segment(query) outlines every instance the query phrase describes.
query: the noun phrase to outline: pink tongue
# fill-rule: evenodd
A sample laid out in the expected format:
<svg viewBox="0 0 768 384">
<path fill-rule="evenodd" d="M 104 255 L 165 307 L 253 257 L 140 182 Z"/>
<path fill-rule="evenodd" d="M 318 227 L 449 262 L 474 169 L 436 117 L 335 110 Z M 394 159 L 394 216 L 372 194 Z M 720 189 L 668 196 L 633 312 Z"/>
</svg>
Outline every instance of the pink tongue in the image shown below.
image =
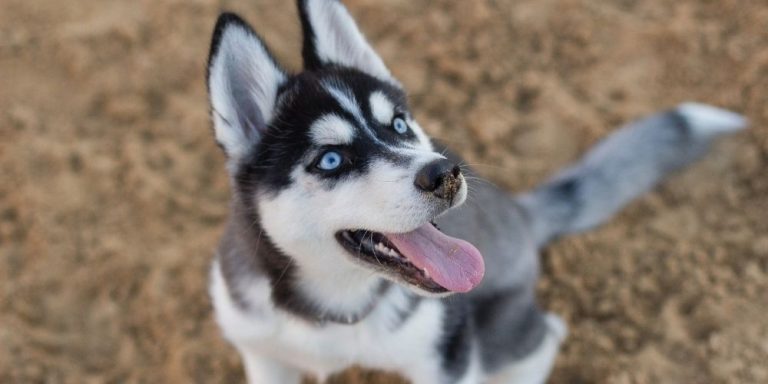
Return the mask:
<svg viewBox="0 0 768 384">
<path fill-rule="evenodd" d="M 432 224 L 428 223 L 411 232 L 400 234 L 387 234 L 386 236 L 409 261 L 419 268 L 426 269 L 430 278 L 443 287 L 453 292 L 468 292 L 479 284 L 484 274 L 484 262 L 480 253 L 473 245 L 466 241 L 448 236 L 439 231 Z"/>
</svg>

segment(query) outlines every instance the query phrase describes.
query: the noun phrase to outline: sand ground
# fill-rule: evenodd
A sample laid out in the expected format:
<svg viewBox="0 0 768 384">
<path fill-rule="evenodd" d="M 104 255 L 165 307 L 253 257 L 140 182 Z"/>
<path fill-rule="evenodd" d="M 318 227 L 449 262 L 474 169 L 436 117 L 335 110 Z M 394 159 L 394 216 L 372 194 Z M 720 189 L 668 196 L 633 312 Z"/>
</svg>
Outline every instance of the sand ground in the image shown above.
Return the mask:
<svg viewBox="0 0 768 384">
<path fill-rule="evenodd" d="M 410 91 L 414 111 L 427 130 L 462 152 L 481 173 L 511 191 L 523 191 L 565 164 L 623 122 L 685 100 L 698 100 L 742 111 L 754 122 L 751 130 L 720 143 L 704 161 L 677 176 L 624 211 L 613 223 L 593 232 L 559 241 L 543 254 L 544 276 L 539 288 L 542 304 L 567 319 L 571 332 L 554 372 L 553 383 L 768 383 L 768 75 L 768 7 L 764 0 L 528 0 L 506 1 L 347 0 L 350 7 L 390 67 Z M 0 383 L 193 382 L 239 382 L 242 378 L 239 359 L 214 328 L 206 287 L 206 270 L 227 213 L 228 187 L 221 153 L 212 140 L 203 75 L 211 28 L 221 8 L 237 10 L 250 20 L 288 66 L 298 68 L 299 36 L 293 1 L 136 0 L 104 1 L 0 0 Z M 391 377 L 354 371 L 333 379 L 333 383 L 394 382 Z"/>
</svg>

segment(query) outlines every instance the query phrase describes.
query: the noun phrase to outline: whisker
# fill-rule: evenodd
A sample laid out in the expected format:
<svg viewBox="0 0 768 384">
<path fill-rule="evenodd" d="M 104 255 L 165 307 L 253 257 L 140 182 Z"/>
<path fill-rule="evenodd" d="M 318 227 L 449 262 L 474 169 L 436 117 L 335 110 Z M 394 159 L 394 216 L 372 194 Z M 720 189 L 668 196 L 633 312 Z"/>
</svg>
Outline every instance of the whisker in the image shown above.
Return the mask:
<svg viewBox="0 0 768 384">
<path fill-rule="evenodd" d="M 483 167 L 494 168 L 498 169 L 507 170 L 511 172 L 515 171 L 514 170 L 508 167 L 496 164 L 476 163 L 466 163 L 465 165 L 469 166 L 470 167 Z"/>
<path fill-rule="evenodd" d="M 287 263 L 286 264 L 286 265 L 281 272 L 279 276 L 272 285 L 272 289 L 273 288 L 277 287 L 280 282 L 285 275 L 287 271 L 290 267 L 293 262 L 293 260 L 289 258 Z"/>
<path fill-rule="evenodd" d="M 374 243 L 373 252 L 374 258 L 376 259 L 379 264 L 383 266 L 383 265 L 378 257 L 377 257 L 375 244 Z M 373 243 L 373 232 L 371 232 L 365 231 L 371 234 L 370 235 L 371 243 Z"/>
</svg>

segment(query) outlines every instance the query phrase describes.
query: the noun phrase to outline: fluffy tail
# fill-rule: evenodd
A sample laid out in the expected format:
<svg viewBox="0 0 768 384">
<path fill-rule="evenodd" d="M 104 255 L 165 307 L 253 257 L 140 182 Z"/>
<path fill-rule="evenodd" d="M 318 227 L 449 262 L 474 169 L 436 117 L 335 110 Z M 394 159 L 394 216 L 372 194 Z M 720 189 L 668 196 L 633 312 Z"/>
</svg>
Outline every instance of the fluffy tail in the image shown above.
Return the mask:
<svg viewBox="0 0 768 384">
<path fill-rule="evenodd" d="M 712 141 L 719 136 L 737 131 L 746 127 L 747 122 L 744 117 L 735 113 L 707 105 L 695 103 L 685 103 L 672 110 L 660 113 L 629 124 L 609 136 L 592 149 L 577 163 L 564 170 L 544 184 L 532 191 L 517 197 L 517 201 L 525 208 L 531 219 L 532 230 L 539 246 L 559 236 L 585 230 L 603 223 L 626 204 L 653 187 L 670 172 L 678 169 L 696 160 L 707 151 Z"/>
</svg>

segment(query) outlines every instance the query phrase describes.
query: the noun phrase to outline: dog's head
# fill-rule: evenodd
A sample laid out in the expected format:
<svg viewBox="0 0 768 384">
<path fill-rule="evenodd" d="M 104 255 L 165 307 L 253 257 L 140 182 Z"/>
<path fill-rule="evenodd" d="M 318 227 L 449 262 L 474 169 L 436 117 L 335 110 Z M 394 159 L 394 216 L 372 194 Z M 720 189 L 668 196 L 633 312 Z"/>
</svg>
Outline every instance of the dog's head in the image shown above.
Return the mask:
<svg viewBox="0 0 768 384">
<path fill-rule="evenodd" d="M 260 218 L 261 227 L 279 250 L 291 257 L 300 271 L 324 271 L 342 279 L 349 277 L 332 271 L 356 271 L 365 276 L 377 275 L 410 287 L 419 292 L 433 294 L 468 291 L 478 284 L 483 274 L 483 262 L 477 250 L 467 242 L 442 234 L 431 222 L 435 217 L 464 202 L 468 189 L 460 168 L 435 151 L 409 109 L 403 90 L 368 43 L 343 5 L 335 0 L 299 0 L 304 39 L 303 55 L 305 71 L 293 75 L 283 70 L 254 31 L 236 15 L 222 14 L 215 29 L 209 62 L 208 84 L 216 139 L 228 156 L 228 166 L 238 198 Z"/>
</svg>

